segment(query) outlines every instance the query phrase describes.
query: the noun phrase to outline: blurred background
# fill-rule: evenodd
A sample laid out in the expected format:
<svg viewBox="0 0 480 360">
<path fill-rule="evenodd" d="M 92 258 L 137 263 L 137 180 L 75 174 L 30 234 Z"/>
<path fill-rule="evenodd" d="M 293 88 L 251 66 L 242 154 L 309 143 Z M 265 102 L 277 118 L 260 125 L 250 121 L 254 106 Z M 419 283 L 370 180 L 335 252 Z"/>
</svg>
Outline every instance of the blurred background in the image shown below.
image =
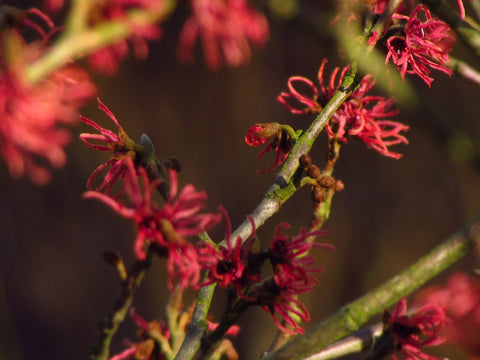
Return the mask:
<svg viewBox="0 0 480 360">
<path fill-rule="evenodd" d="M 345 304 L 404 269 L 471 219 L 480 210 L 480 123 L 480 87 L 463 79 L 435 72 L 432 89 L 414 75 L 407 78 L 414 91 L 416 105 L 396 104 L 401 113 L 394 119 L 409 125 L 408 146 L 397 145 L 393 150 L 405 154 L 400 160 L 388 159 L 353 139 L 343 147 L 334 175 L 345 183 L 345 190 L 335 195 L 330 218 L 324 227 L 328 232 L 321 240 L 335 245 L 337 252 L 315 251 L 325 269 L 315 290 L 302 298 L 312 315 L 311 323 L 303 325 L 307 329 Z M 154 142 L 159 159 L 175 156 L 181 163 L 180 184 L 192 183 L 209 194 L 208 209 L 213 212 L 221 203 L 228 211 L 235 229 L 254 208 L 274 179 L 275 173 L 258 175 L 255 170 L 267 168 L 274 159 L 271 153 L 259 161 L 255 160 L 259 149 L 246 146 L 244 137 L 248 128 L 258 122 L 280 122 L 304 130 L 313 117 L 292 115 L 274 99 L 286 86 L 288 76 L 299 75 L 315 80 L 321 60 L 328 56 L 327 74 L 335 67 L 347 65 L 339 56 L 334 38 L 327 32 L 314 35 L 306 26 L 269 16 L 270 38 L 265 47 L 254 52 L 251 62 L 237 69 L 225 68 L 212 72 L 205 65 L 199 43 L 195 53 L 195 63 L 187 66 L 179 64 L 175 54 L 182 25 L 189 14 L 186 4 L 182 3 L 178 11 L 163 25 L 163 38 L 150 44 L 150 56 L 142 61 L 130 58 L 122 63 L 119 74 L 111 78 L 94 74 L 100 98 L 114 113 L 130 136 L 138 141 L 144 131 Z M 101 260 L 105 249 L 118 249 L 128 265 L 133 262 L 132 245 L 135 234 L 132 226 L 98 201 L 81 199 L 90 174 L 107 156 L 86 147 L 78 139 L 78 134 L 90 128 L 80 125 L 72 130 L 72 141 L 67 150 L 68 164 L 54 173 L 53 181 L 45 187 L 36 187 L 28 179 L 13 180 L 2 163 L 0 169 L 0 359 L 40 360 L 45 359 L 87 359 L 97 338 L 100 320 L 110 311 L 120 289 L 116 273 Z M 242 330 L 234 342 L 242 359 L 256 359 L 272 340 L 277 329 L 267 313 L 253 307 L 241 317 Z M 148 320 L 162 319 L 167 298 L 164 261 L 156 259 L 134 301 L 137 312 Z M 308 189 L 301 189 L 257 234 L 267 244 L 277 224 L 285 220 L 292 225 L 292 235 L 308 223 L 313 206 Z M 310 18 L 329 24 L 333 16 L 333 3 L 301 0 Z M 110 129 L 114 127 L 92 100 L 81 113 Z M 122 339 L 135 337 L 135 327 L 128 319 L 115 338 L 112 354 L 122 351 Z M 460 43 L 451 53 L 478 69 L 480 64 Z M 478 264 L 478 254 L 473 253 L 449 270 L 469 271 Z M 323 133 L 311 153 L 314 162 L 322 164 L 325 158 L 325 137 Z M 5 1 L 6 5 L 41 6 L 35 1 Z M 212 311 L 218 318 L 222 310 L 222 296 L 218 296 Z M 224 228 L 221 224 L 212 234 L 217 241 L 223 236 Z M 431 283 L 442 283 L 449 274 L 443 274 Z M 456 353 L 452 358 L 465 359 L 463 355 Z"/>
</svg>

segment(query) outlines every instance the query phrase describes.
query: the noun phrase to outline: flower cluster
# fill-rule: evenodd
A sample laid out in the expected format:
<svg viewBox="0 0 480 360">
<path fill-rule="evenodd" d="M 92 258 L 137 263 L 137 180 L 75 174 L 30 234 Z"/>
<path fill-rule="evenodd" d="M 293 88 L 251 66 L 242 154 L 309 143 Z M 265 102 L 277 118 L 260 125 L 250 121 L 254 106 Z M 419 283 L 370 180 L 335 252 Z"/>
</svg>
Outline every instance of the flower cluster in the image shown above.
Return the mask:
<svg viewBox="0 0 480 360">
<path fill-rule="evenodd" d="M 180 36 L 180 42 L 178 54 L 183 61 L 191 61 L 194 45 L 199 36 L 203 45 L 205 59 L 208 66 L 213 69 L 219 68 L 223 60 L 230 66 L 235 67 L 249 61 L 251 56 L 250 44 L 258 47 L 263 46 L 268 38 L 268 23 L 262 14 L 251 9 L 245 0 L 191 0 L 193 14 L 186 22 Z"/>
<path fill-rule="evenodd" d="M 243 295 L 243 286 L 259 280 L 259 276 L 248 271 L 247 264 L 251 241 L 255 233 L 254 221 L 250 218 L 253 228 L 251 237 L 244 245 L 242 242 L 243 238 L 239 237 L 235 240 L 235 244 L 232 243 L 231 234 L 231 224 L 225 209 L 221 206 L 220 211 L 224 214 L 226 225 L 226 238 L 225 240 L 226 246 L 219 246 L 218 248 L 207 242 L 199 244 L 200 261 L 204 269 L 208 270 L 207 274 L 208 278 L 203 285 L 214 283 L 218 283 L 222 287 L 226 287 L 231 284 L 236 289 L 238 294 Z"/>
<path fill-rule="evenodd" d="M 133 220 L 137 228 L 137 235 L 134 247 L 137 257 L 141 260 L 146 259 L 146 250 L 154 243 L 159 254 L 167 256 L 167 267 L 169 275 L 169 286 L 173 287 L 175 277 L 179 277 L 179 286 L 183 288 L 189 286 L 197 287 L 201 269 L 198 261 L 198 255 L 194 245 L 187 241 L 186 237 L 198 235 L 213 226 L 220 221 L 219 214 L 206 214 L 200 213 L 206 196 L 206 192 L 199 192 L 190 184 L 184 187 L 182 191 L 178 194 L 177 172 L 169 168 L 169 177 L 170 189 L 167 200 L 163 206 L 159 206 L 152 201 L 152 196 L 160 180 L 150 181 L 144 169 L 140 167 L 136 169 L 132 159 L 126 156 L 122 161 L 127 170 L 124 178 L 124 190 L 128 198 L 129 203 L 96 191 L 88 191 L 84 194 L 84 198 L 95 198 L 103 202 L 124 217 Z"/>
<path fill-rule="evenodd" d="M 257 295 L 256 303 L 272 315 L 274 321 L 281 330 L 288 334 L 303 333 L 303 329 L 298 324 L 296 318 L 306 321 L 310 320 L 310 314 L 304 305 L 297 299 L 298 295 L 311 291 L 319 281 L 309 273 L 321 272 L 323 268 L 310 268 L 315 259 L 307 253 L 314 247 L 322 247 L 333 250 L 333 246 L 326 244 L 314 243 L 306 239 L 325 233 L 321 231 L 308 232 L 303 229 L 300 234 L 292 238 L 281 233 L 281 229 L 289 229 L 289 224 L 281 223 L 277 228 L 266 255 L 273 267 L 273 277 L 264 281 Z"/>
<path fill-rule="evenodd" d="M 96 90 L 87 73 L 79 67 L 73 64 L 67 65 L 53 72 L 40 82 L 33 84 L 29 82 L 25 75 L 25 68 L 40 57 L 48 50 L 48 40 L 56 31 L 51 20 L 37 9 L 19 10 L 13 8 L 4 10 L 12 13 L 3 15 L 9 17 L 9 22 L 12 27 L 5 27 L 1 35 L 0 46 L 6 50 L 0 56 L 0 150 L 13 177 L 18 177 L 28 174 L 32 181 L 40 185 L 48 183 L 50 179 L 50 172 L 46 166 L 59 167 L 63 166 L 66 160 L 64 148 L 70 141 L 70 133 L 62 125 L 75 123 L 78 116 L 78 108 L 93 96 Z M 27 43 L 20 33 L 22 26 L 31 29 L 37 33 L 40 39 Z M 42 20 L 41 25 L 29 17 L 34 16 Z"/>
<path fill-rule="evenodd" d="M 429 76 L 430 72 L 430 68 L 444 72 L 448 75 L 452 75 L 453 71 L 446 66 L 449 60 L 449 53 L 454 42 L 454 38 L 451 35 L 451 29 L 446 23 L 439 19 L 432 17 L 429 9 L 423 5 L 418 5 L 410 16 L 394 14 L 392 19 L 406 22 L 402 34 L 389 37 L 386 42 L 388 51 L 386 59 L 386 63 L 391 60 L 404 78 L 406 73 L 411 74 L 416 74 L 426 82 L 429 87 L 434 79 Z"/>
<path fill-rule="evenodd" d="M 408 126 L 384 118 L 396 115 L 398 111 L 390 109 L 393 104 L 393 100 L 378 96 L 366 95 L 375 83 L 371 76 L 366 75 L 361 81 L 360 85 L 339 108 L 325 127 L 330 138 L 336 137 L 342 142 L 347 142 L 347 135 L 356 137 L 383 155 L 398 159 L 401 154 L 390 151 L 389 146 L 401 143 L 408 144 L 407 140 L 401 133 L 407 130 Z M 337 66 L 332 73 L 327 86 L 324 82 L 324 71 L 327 60 L 324 58 L 318 72 L 319 89 L 310 79 L 298 76 L 291 77 L 288 81 L 288 92 L 282 92 L 276 99 L 281 103 L 293 114 L 319 113 L 340 87 L 344 77 L 350 67 L 344 67 L 341 72 Z M 308 95 L 298 90 L 293 83 L 300 83 L 308 89 Z M 298 102 L 292 104 L 291 100 Z"/>
<path fill-rule="evenodd" d="M 420 348 L 424 346 L 434 346 L 443 343 L 445 339 L 439 336 L 439 332 L 443 329 L 448 321 L 444 308 L 431 304 L 427 304 L 417 309 L 411 314 L 407 314 L 407 303 L 405 297 L 398 302 L 392 313 L 384 312 L 384 334 L 388 334 L 389 338 L 393 340 L 393 349 L 402 353 L 408 359 L 441 360 L 437 358 L 422 352 Z M 392 356 L 395 360 L 399 359 L 397 355 L 393 352 Z"/>
</svg>

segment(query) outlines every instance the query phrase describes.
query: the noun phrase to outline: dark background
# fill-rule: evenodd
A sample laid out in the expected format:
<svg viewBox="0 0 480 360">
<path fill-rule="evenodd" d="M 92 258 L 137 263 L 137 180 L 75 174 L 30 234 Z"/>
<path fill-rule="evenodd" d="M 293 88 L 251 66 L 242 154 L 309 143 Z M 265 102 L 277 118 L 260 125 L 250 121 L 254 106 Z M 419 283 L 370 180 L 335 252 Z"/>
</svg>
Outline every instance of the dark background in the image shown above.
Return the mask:
<svg viewBox="0 0 480 360">
<path fill-rule="evenodd" d="M 352 139 L 344 148 L 334 174 L 345 183 L 345 190 L 335 196 L 331 217 L 324 227 L 329 232 L 321 239 L 336 246 L 336 252 L 318 251 L 319 260 L 326 268 L 315 291 L 302 299 L 313 314 L 310 326 L 353 299 L 402 270 L 443 240 L 474 216 L 480 207 L 480 180 L 475 153 L 479 152 L 480 122 L 479 87 L 464 80 L 435 72 L 431 90 L 419 79 L 409 75 L 408 80 L 415 90 L 416 106 L 398 105 L 401 113 L 394 119 L 410 126 L 407 136 L 410 144 L 393 148 L 405 156 L 399 160 L 387 158 Z M 313 118 L 292 116 L 274 98 L 286 88 L 288 76 L 300 75 L 315 79 L 322 58 L 329 57 L 328 74 L 334 66 L 345 66 L 345 62 L 338 57 L 335 42 L 327 34 L 321 39 L 284 22 L 270 19 L 270 39 L 264 48 L 254 52 L 251 63 L 237 69 L 226 68 L 213 72 L 206 68 L 199 47 L 192 66 L 179 65 L 175 55 L 179 32 L 187 15 L 184 5 L 163 27 L 164 37 L 150 46 L 150 56 L 145 60 L 126 59 L 116 77 L 95 76 L 101 99 L 112 110 L 131 137 L 138 140 L 143 131 L 151 137 L 160 158 L 177 157 L 182 165 L 180 184 L 191 183 L 209 193 L 208 208 L 212 212 L 221 204 L 228 210 L 234 229 L 254 209 L 273 180 L 275 174 L 257 175 L 255 170 L 267 167 L 274 158 L 269 155 L 261 163 L 256 160 L 258 150 L 245 145 L 244 137 L 248 128 L 257 121 L 286 123 L 304 129 Z M 69 163 L 63 168 L 54 172 L 53 181 L 45 187 L 37 187 L 25 179 L 15 180 L 9 177 L 5 163 L 0 166 L 0 359 L 87 359 L 97 336 L 100 319 L 110 310 L 119 290 L 118 278 L 100 257 L 104 249 L 117 249 L 130 265 L 132 257 L 133 226 L 99 202 L 81 199 L 89 173 L 107 156 L 81 145 L 77 134 L 91 129 L 80 125 L 72 130 L 72 142 L 67 149 Z M 268 346 L 275 332 L 275 325 L 261 309 L 250 309 L 241 319 L 242 331 L 235 342 L 243 359 L 254 359 Z M 163 318 L 167 293 L 163 260 L 156 260 L 134 302 L 139 314 L 150 320 Z M 308 223 L 312 205 L 307 189 L 301 189 L 258 233 L 265 245 L 279 221 L 288 221 L 295 232 Z M 469 137 L 473 145 L 473 157 L 459 157 L 452 149 L 451 135 L 460 133 Z M 136 335 L 131 321 L 127 321 L 115 338 L 113 354 L 122 350 L 122 339 Z M 112 129 L 110 121 L 92 102 L 81 111 L 87 116 Z M 329 3 L 319 6 L 316 1 L 305 1 L 313 18 L 330 19 Z M 452 53 L 480 69 L 480 64 L 459 43 Z M 315 162 L 321 164 L 324 158 L 325 139 L 323 134 L 311 153 Z M 478 264 L 476 254 L 471 254 L 450 270 L 469 270 Z M 224 230 L 221 226 L 212 233 L 219 240 Z M 446 273 L 433 281 L 437 284 L 446 278 Z M 220 315 L 221 305 L 214 305 L 214 312 Z M 19 6 L 30 6 L 24 1 Z"/>
</svg>

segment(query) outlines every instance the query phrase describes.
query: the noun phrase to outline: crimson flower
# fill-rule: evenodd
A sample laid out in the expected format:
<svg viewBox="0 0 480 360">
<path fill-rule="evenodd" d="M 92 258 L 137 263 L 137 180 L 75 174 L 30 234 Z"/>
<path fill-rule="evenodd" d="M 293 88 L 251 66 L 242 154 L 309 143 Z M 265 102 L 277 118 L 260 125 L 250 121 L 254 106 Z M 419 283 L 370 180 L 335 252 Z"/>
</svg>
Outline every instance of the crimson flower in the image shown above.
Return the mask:
<svg viewBox="0 0 480 360">
<path fill-rule="evenodd" d="M 409 17 L 404 15 L 394 14 L 392 18 L 407 21 L 404 30 L 404 34 L 391 36 L 386 43 L 388 51 L 386 58 L 386 64 L 391 59 L 394 64 L 400 72 L 401 76 L 404 78 L 406 73 L 411 74 L 415 73 L 426 82 L 429 87 L 434 79 L 429 76 L 430 72 L 430 68 L 441 71 L 449 75 L 453 74 L 452 70 L 445 66 L 449 59 L 448 53 L 450 52 L 454 39 L 450 34 L 451 30 L 448 24 L 437 18 L 433 18 L 428 8 L 423 5 L 418 5 Z"/>
<path fill-rule="evenodd" d="M 134 21 L 128 19 L 128 14 L 131 10 L 140 9 L 157 12 L 162 10 L 163 4 L 157 0 L 104 0 L 106 1 L 93 2 L 88 12 L 87 22 L 89 26 L 95 26 L 106 21 L 123 21 L 128 25 L 131 35 L 126 39 L 117 42 L 99 49 L 88 56 L 88 62 L 92 68 L 107 75 L 113 75 L 117 73 L 119 64 L 127 55 L 129 51 L 129 43 L 132 47 L 137 58 L 145 58 L 148 54 L 148 49 L 147 40 L 153 40 L 158 39 L 161 35 L 161 30 L 156 24 L 145 23 Z"/>
<path fill-rule="evenodd" d="M 478 335 L 480 332 L 480 280 L 474 276 L 463 273 L 455 273 L 449 277 L 445 285 L 441 286 L 435 286 L 427 288 L 418 294 L 415 301 L 421 304 L 427 303 L 441 307 L 446 308 L 447 314 L 451 321 L 445 327 L 441 334 L 446 338 L 446 343 L 455 345 L 463 349 L 471 355 L 476 356 L 480 356 L 480 344 L 478 340 Z"/>
<path fill-rule="evenodd" d="M 99 131 L 99 134 L 84 133 L 80 134 L 80 138 L 87 146 L 100 151 L 111 151 L 113 154 L 111 158 L 97 167 L 88 179 L 87 186 L 89 189 L 93 189 L 93 183 L 98 174 L 105 168 L 109 166 L 111 167 L 105 176 L 103 181 L 99 186 L 94 189 L 101 190 L 108 184 L 106 192 L 108 194 L 116 180 L 126 175 L 126 169 L 124 163 L 125 157 L 135 158 L 135 153 L 134 149 L 135 143 L 130 139 L 125 131 L 121 126 L 112 112 L 97 98 L 99 108 L 107 114 L 119 130 L 117 134 L 100 126 L 94 121 L 83 116 L 80 116 L 80 120 Z M 96 143 L 97 141 L 106 143 L 105 145 Z"/>
<path fill-rule="evenodd" d="M 264 173 L 272 171 L 276 167 L 285 161 L 293 145 L 293 138 L 296 136 L 292 128 L 288 126 L 275 123 L 266 123 L 264 124 L 256 124 L 249 128 L 245 137 L 245 140 L 248 145 L 256 147 L 262 145 L 268 141 L 272 141 L 258 154 L 257 159 L 260 159 L 266 152 L 273 151 L 277 154 L 273 165 L 269 169 L 257 172 L 259 173 Z"/>
<path fill-rule="evenodd" d="M 259 305 L 261 308 L 271 314 L 274 321 L 279 329 L 288 334 L 304 333 L 304 331 L 297 323 L 297 317 L 305 322 L 310 320 L 310 314 L 304 304 L 297 299 L 297 295 L 311 291 L 312 287 L 318 282 L 313 277 L 309 277 L 307 283 L 303 280 L 294 279 L 280 273 L 274 278 L 270 278 L 263 282 L 263 286 L 257 297 L 255 304 Z M 283 320 L 294 329 L 292 330 L 284 326 Z"/>
<path fill-rule="evenodd" d="M 88 191 L 84 194 L 84 198 L 95 198 L 103 202 L 122 216 L 133 220 L 137 228 L 137 235 L 134 246 L 135 252 L 138 259 L 142 260 L 146 258 L 146 250 L 152 242 L 158 247 L 159 253 L 168 257 L 167 266 L 169 277 L 169 286 L 173 287 L 175 277 L 179 277 L 179 286 L 183 288 L 187 286 L 197 286 L 199 279 L 200 269 L 197 252 L 194 246 L 184 238 L 197 235 L 210 228 L 220 221 L 220 214 L 203 214 L 199 213 L 207 196 L 205 192 L 199 192 L 190 184 L 185 186 L 178 195 L 178 187 L 177 174 L 175 170 L 169 169 L 170 190 L 166 202 L 160 207 L 151 200 L 159 181 L 150 182 L 145 170 L 141 168 L 136 170 L 132 159 L 126 156 L 124 163 L 128 171 L 124 177 L 124 191 L 129 200 L 130 204 L 125 203 L 118 199 L 96 191 Z"/>
<path fill-rule="evenodd" d="M 87 73 L 74 64 L 67 65 L 55 71 L 36 84 L 32 84 L 24 77 L 24 70 L 29 64 L 37 59 L 47 50 L 46 46 L 49 38 L 56 30 L 48 17 L 37 9 L 29 9 L 18 16 L 19 25 L 33 29 L 41 38 L 28 44 L 21 36 L 17 28 L 10 28 L 3 33 L 0 42 L 0 46 L 6 50 L 0 57 L 0 138 L 0 150 L 12 176 L 19 177 L 27 174 L 35 184 L 43 185 L 49 182 L 51 175 L 47 165 L 57 168 L 63 166 L 66 161 L 65 146 L 70 142 L 70 133 L 63 125 L 71 125 L 77 121 L 79 107 L 92 97 L 96 90 Z M 33 14 L 42 19 L 47 31 L 27 16 Z"/>
<path fill-rule="evenodd" d="M 324 231 L 307 232 L 305 229 L 302 229 L 300 234 L 290 239 L 287 235 L 281 234 L 281 230 L 290 228 L 289 223 L 282 223 L 277 226 L 274 237 L 271 242 L 268 252 L 268 256 L 273 267 L 274 271 L 274 277 L 277 284 L 285 283 L 289 278 L 293 281 L 299 280 L 307 283 L 311 282 L 315 284 L 317 280 L 307 273 L 314 272 L 321 272 L 324 268 L 309 268 L 314 262 L 314 258 L 307 253 L 314 247 L 323 247 L 334 251 L 334 247 L 328 244 L 306 242 L 307 237 L 324 234 Z"/>
<path fill-rule="evenodd" d="M 407 304 L 405 298 L 402 298 L 397 304 L 394 310 L 391 314 L 387 312 L 384 313 L 384 329 L 390 332 L 393 337 L 395 349 L 403 353 L 405 360 L 411 359 L 412 360 L 436 360 L 437 358 L 422 352 L 419 347 L 426 346 L 433 346 L 444 342 L 446 340 L 438 335 L 448 321 L 444 308 L 431 304 L 427 304 L 414 311 L 411 315 L 406 315 Z M 400 359 L 393 353 L 392 357 L 396 360 Z"/>
<path fill-rule="evenodd" d="M 347 135 L 356 137 L 383 155 L 398 159 L 403 155 L 389 150 L 389 146 L 401 143 L 408 144 L 407 140 L 401 133 L 408 130 L 408 126 L 394 121 L 381 119 L 395 115 L 399 112 L 390 109 L 393 104 L 393 99 L 386 99 L 380 96 L 367 96 L 368 91 L 376 84 L 371 77 L 367 75 L 361 81 L 360 85 L 336 111 L 326 126 L 326 130 L 330 138 L 336 137 L 343 142 L 347 142 Z M 308 79 L 298 76 L 291 77 L 288 81 L 289 92 L 282 92 L 277 98 L 292 114 L 312 113 L 319 113 L 340 87 L 344 77 L 349 68 L 345 67 L 341 72 L 337 66 L 332 73 L 327 86 L 323 81 L 324 69 L 328 60 L 324 59 L 319 69 L 318 75 L 319 89 Z M 307 94 L 296 89 L 294 83 L 303 84 L 308 90 Z"/>
<path fill-rule="evenodd" d="M 300 234 L 290 239 L 285 235 L 280 233 L 281 230 L 289 228 L 289 224 L 283 223 L 277 226 L 275 235 L 269 248 L 267 254 L 273 267 L 274 275 L 273 277 L 263 282 L 262 289 L 258 292 L 257 299 L 255 303 L 271 314 L 276 325 L 283 331 L 290 334 L 303 333 L 303 329 L 298 324 L 296 318 L 306 321 L 310 320 L 310 314 L 304 305 L 298 300 L 297 295 L 311 291 L 319 281 L 309 273 L 322 271 L 322 268 L 310 268 L 314 261 L 313 257 L 308 255 L 308 252 L 312 247 L 317 246 L 333 249 L 333 246 L 326 244 L 318 244 L 307 243 L 306 239 L 311 236 L 322 234 L 322 230 L 308 233 L 303 229 Z M 285 327 L 282 321 L 290 325 L 292 329 Z"/>
<path fill-rule="evenodd" d="M 235 287 L 239 295 L 243 295 L 242 288 L 243 286 L 254 281 L 259 281 L 256 275 L 249 274 L 246 265 L 249 248 L 251 243 L 249 242 L 242 244 L 242 237 L 237 238 L 234 245 L 231 238 L 231 224 L 225 209 L 221 206 L 220 211 L 224 214 L 226 225 L 226 246 L 219 246 L 218 248 L 207 242 L 202 242 L 198 250 L 200 257 L 200 262 L 203 268 L 208 270 L 208 279 L 201 285 L 207 285 L 213 283 L 218 283 L 222 288 L 231 285 Z M 255 228 L 253 220 L 250 218 L 253 227 L 251 238 L 255 235 Z"/>
<path fill-rule="evenodd" d="M 264 15 L 251 9 L 245 0 L 191 0 L 193 15 L 187 20 L 181 33 L 178 54 L 183 61 L 191 61 L 194 45 L 199 36 L 202 41 L 206 63 L 212 69 L 218 69 L 223 61 L 233 68 L 249 61 L 251 56 L 250 44 L 259 47 L 263 46 L 269 36 L 268 25 Z"/>
</svg>

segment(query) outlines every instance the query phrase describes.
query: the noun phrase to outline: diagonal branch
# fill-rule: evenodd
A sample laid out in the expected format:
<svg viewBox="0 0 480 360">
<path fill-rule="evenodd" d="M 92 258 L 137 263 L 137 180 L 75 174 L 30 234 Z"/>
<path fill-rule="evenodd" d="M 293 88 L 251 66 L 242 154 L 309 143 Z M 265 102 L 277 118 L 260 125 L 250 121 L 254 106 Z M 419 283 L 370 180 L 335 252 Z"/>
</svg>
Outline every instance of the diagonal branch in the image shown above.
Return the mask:
<svg viewBox="0 0 480 360">
<path fill-rule="evenodd" d="M 265 356 L 262 360 L 297 360 L 316 359 L 313 355 L 319 352 L 332 343 L 356 331 L 373 316 L 381 312 L 386 308 L 394 304 L 401 298 L 409 294 L 466 255 L 480 240 L 480 213 L 475 219 L 434 249 L 428 254 L 407 269 L 358 299 L 346 305 L 334 314 L 308 331 L 303 336 L 298 336 L 281 348 L 274 352 Z"/>
</svg>

